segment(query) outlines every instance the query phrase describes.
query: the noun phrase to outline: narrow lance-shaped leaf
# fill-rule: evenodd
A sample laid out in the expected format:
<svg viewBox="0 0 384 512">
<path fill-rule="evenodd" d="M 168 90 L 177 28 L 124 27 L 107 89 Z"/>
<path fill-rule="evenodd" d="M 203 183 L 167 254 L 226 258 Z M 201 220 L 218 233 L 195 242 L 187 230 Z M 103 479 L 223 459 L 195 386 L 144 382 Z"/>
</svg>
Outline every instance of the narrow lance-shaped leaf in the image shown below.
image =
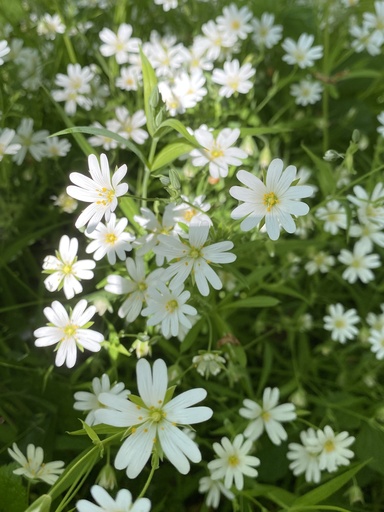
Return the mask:
<svg viewBox="0 0 384 512">
<path fill-rule="evenodd" d="M 182 142 L 176 142 L 168 145 L 163 148 L 155 158 L 151 166 L 151 171 L 157 170 L 169 164 L 182 155 L 187 154 L 195 148 L 188 143 Z"/>
<path fill-rule="evenodd" d="M 99 135 L 104 136 L 116 141 L 125 146 L 137 156 L 141 161 L 145 165 L 149 164 L 141 151 L 130 141 L 126 139 L 120 135 L 104 128 L 81 126 L 73 127 L 59 131 L 52 135 L 58 135 L 56 136 L 67 134 L 85 133 L 93 135 Z"/>
<path fill-rule="evenodd" d="M 302 510 L 301 507 L 315 505 L 323 501 L 335 493 L 349 481 L 357 473 L 366 465 L 368 461 L 366 461 L 353 467 L 347 471 L 300 497 L 293 503 L 290 512 Z"/>
<path fill-rule="evenodd" d="M 148 131 L 153 138 L 155 131 L 155 118 L 154 114 L 155 110 L 153 106 L 153 101 L 154 91 L 157 90 L 157 79 L 153 68 L 149 61 L 140 47 L 140 53 L 142 68 L 143 79 L 144 95 L 144 106 L 146 117 Z"/>
</svg>

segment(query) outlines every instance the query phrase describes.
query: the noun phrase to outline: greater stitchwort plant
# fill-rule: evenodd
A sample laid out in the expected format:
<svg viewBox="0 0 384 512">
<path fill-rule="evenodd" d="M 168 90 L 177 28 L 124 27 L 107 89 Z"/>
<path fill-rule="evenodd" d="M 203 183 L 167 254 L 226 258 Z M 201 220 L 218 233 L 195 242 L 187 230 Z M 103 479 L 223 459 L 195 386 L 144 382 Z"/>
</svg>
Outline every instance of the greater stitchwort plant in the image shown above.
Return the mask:
<svg viewBox="0 0 384 512">
<path fill-rule="evenodd" d="M 304 511 L 377 512 L 384 509 L 384 301 L 383 297 L 384 211 L 384 0 L 209 0 L 61 0 L 0 1 L 0 287 L 2 299 L 0 341 L 0 512 L 81 512 Z"/>
</svg>

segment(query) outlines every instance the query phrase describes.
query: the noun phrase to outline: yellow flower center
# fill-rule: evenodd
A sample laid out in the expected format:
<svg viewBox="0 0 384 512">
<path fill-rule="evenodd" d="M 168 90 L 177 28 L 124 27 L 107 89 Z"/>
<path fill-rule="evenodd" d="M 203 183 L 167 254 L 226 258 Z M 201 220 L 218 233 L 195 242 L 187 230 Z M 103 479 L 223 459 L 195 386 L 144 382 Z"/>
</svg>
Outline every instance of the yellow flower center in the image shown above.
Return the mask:
<svg viewBox="0 0 384 512">
<path fill-rule="evenodd" d="M 72 337 L 75 335 L 78 328 L 78 326 L 72 324 L 68 324 L 63 330 L 66 337 Z"/>
<path fill-rule="evenodd" d="M 191 257 L 195 259 L 201 257 L 201 252 L 198 248 L 192 247 L 191 248 L 189 255 Z"/>
<path fill-rule="evenodd" d="M 153 408 L 151 413 L 150 414 L 151 419 L 156 423 L 158 423 L 162 421 L 166 416 L 166 413 L 161 409 L 157 409 Z"/>
<path fill-rule="evenodd" d="M 184 213 L 184 219 L 188 222 L 190 222 L 193 217 L 197 214 L 197 211 L 194 209 L 192 208 L 188 210 Z"/>
<path fill-rule="evenodd" d="M 138 287 L 140 291 L 145 291 L 147 288 L 147 284 L 144 282 L 140 282 L 139 284 L 138 282 Z"/>
<path fill-rule="evenodd" d="M 239 80 L 236 78 L 232 78 L 234 79 L 230 79 L 228 82 L 229 87 L 233 89 L 235 91 L 237 91 L 239 87 Z"/>
<path fill-rule="evenodd" d="M 232 455 L 228 457 L 228 462 L 230 466 L 234 467 L 238 466 L 240 461 L 237 455 Z"/>
<path fill-rule="evenodd" d="M 212 160 L 223 156 L 224 154 L 224 153 L 220 147 L 216 147 L 214 146 L 210 152 L 210 155 Z"/>
<path fill-rule="evenodd" d="M 271 416 L 269 412 L 268 411 L 264 411 L 261 415 L 261 417 L 264 422 L 268 422 L 271 418 Z"/>
<path fill-rule="evenodd" d="M 68 264 L 65 264 L 62 269 L 62 272 L 66 275 L 71 274 L 72 272 L 72 265 Z"/>
<path fill-rule="evenodd" d="M 115 191 L 112 189 L 107 189 L 106 187 L 102 187 L 104 188 L 98 190 L 98 195 L 103 199 L 101 199 L 95 203 L 100 204 L 101 204 L 105 206 L 109 205 L 112 201 L 115 195 Z"/>
<path fill-rule="evenodd" d="M 234 20 L 231 24 L 231 28 L 234 30 L 238 30 L 240 27 L 240 22 L 238 20 Z"/>
<path fill-rule="evenodd" d="M 178 307 L 178 303 L 176 299 L 172 299 L 166 303 L 166 310 L 171 313 L 173 313 Z"/>
<path fill-rule="evenodd" d="M 114 233 L 108 233 L 105 237 L 105 241 L 107 244 L 114 245 L 116 242 L 118 238 L 117 237 Z"/>
<path fill-rule="evenodd" d="M 82 78 L 77 77 L 72 79 L 71 78 L 70 84 L 72 89 L 74 89 L 76 91 L 81 88 L 81 87 L 83 83 L 81 79 Z"/>
<path fill-rule="evenodd" d="M 274 192 L 270 192 L 265 194 L 264 193 L 263 201 L 265 206 L 267 206 L 267 211 L 270 212 L 273 207 L 274 206 L 279 203 L 279 199 L 278 198 Z"/>
<path fill-rule="evenodd" d="M 324 450 L 328 453 L 329 453 L 335 450 L 335 446 L 333 441 L 331 440 L 327 440 L 324 445 Z"/>
<path fill-rule="evenodd" d="M 335 327 L 338 329 L 342 329 L 346 327 L 346 323 L 344 319 L 340 318 L 334 322 Z"/>
</svg>

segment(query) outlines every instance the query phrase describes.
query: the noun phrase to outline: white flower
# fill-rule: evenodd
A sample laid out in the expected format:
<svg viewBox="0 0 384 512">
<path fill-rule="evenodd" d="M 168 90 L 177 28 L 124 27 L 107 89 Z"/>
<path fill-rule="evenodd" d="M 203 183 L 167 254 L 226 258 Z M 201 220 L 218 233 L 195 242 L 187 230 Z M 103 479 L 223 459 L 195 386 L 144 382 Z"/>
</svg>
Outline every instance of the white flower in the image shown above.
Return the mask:
<svg viewBox="0 0 384 512">
<path fill-rule="evenodd" d="M 130 427 L 130 435 L 123 443 L 118 452 L 115 461 L 115 468 L 120 469 L 126 468 L 128 478 L 136 478 L 142 470 L 154 449 L 158 454 L 160 449 L 181 474 L 187 474 L 191 468 L 188 459 L 196 463 L 201 461 L 201 454 L 196 443 L 189 438 L 178 426 L 198 423 L 208 420 L 212 415 L 212 410 L 206 406 L 191 407 L 205 398 L 207 394 L 205 390 L 201 388 L 189 390 L 172 399 L 167 401 L 167 389 L 168 381 L 166 364 L 163 360 L 159 359 L 154 362 L 152 370 L 148 360 L 140 359 L 137 364 L 137 381 L 140 397 L 133 401 L 101 394 L 100 399 L 103 404 L 116 410 L 99 410 L 95 413 L 97 420 L 108 425 L 123 427 Z"/>
<path fill-rule="evenodd" d="M 1 40 L 0 43 L 0 64 L 1 66 L 4 62 L 3 58 L 1 57 L 4 57 L 9 54 L 11 50 L 6 40 Z"/>
<path fill-rule="evenodd" d="M 290 93 L 295 99 L 296 104 L 304 106 L 315 103 L 321 99 L 321 95 L 323 88 L 319 82 L 313 81 L 309 79 L 303 79 L 297 84 L 292 84 L 291 86 Z"/>
<path fill-rule="evenodd" d="M 183 45 L 179 43 L 176 44 L 177 40 L 175 36 L 169 35 L 162 37 L 156 31 L 152 31 L 150 35 L 150 41 L 145 43 L 143 46 L 143 50 L 145 54 L 155 70 L 156 75 L 159 77 L 172 77 L 175 75 L 175 71 L 181 67 L 183 63 L 183 58 L 181 51 Z"/>
<path fill-rule="evenodd" d="M 122 67 L 120 70 L 120 76 L 116 80 L 116 87 L 120 88 L 120 89 L 128 91 L 132 90 L 134 91 L 138 90 L 138 87 L 141 83 L 141 74 L 139 70 L 134 66 L 129 66 L 127 67 Z"/>
<path fill-rule="evenodd" d="M 355 326 L 360 320 L 355 309 L 353 308 L 345 311 L 343 305 L 339 303 L 329 306 L 329 315 L 327 315 L 323 318 L 324 322 L 324 329 L 330 331 L 331 331 L 331 337 L 333 341 L 339 341 L 340 343 L 344 343 L 348 340 L 354 339 L 358 333 L 358 329 Z"/>
<path fill-rule="evenodd" d="M 159 245 L 154 249 L 155 253 L 166 257 L 168 262 L 171 262 L 170 266 L 165 271 L 163 277 L 164 281 L 171 279 L 170 284 L 170 289 L 173 290 L 183 285 L 185 281 L 191 273 L 201 294 L 205 296 L 209 295 L 209 289 L 208 282 L 216 290 L 222 289 L 222 283 L 216 272 L 211 268 L 210 263 L 226 264 L 235 261 L 236 257 L 234 254 L 226 252 L 233 248 L 233 243 L 229 241 L 215 243 L 210 245 L 206 245 L 209 233 L 210 226 L 204 222 L 200 224 L 191 224 L 189 228 L 189 233 L 188 240 L 182 240 L 172 236 L 166 235 L 159 235 Z"/>
<path fill-rule="evenodd" d="M 377 128 L 377 132 L 383 137 L 384 137 L 384 111 L 382 111 L 377 117 L 378 121 L 382 125 Z"/>
<path fill-rule="evenodd" d="M 219 30 L 226 36 L 234 36 L 240 39 L 246 39 L 249 33 L 252 32 L 252 26 L 249 22 L 252 17 L 252 12 L 245 6 L 239 8 L 233 3 L 228 6 L 223 8 L 223 14 L 217 17 L 216 21 Z"/>
<path fill-rule="evenodd" d="M 314 40 L 314 36 L 303 33 L 300 36 L 297 42 L 290 38 L 285 39 L 282 44 L 282 48 L 286 51 L 286 55 L 282 56 L 284 61 L 291 65 L 297 65 L 303 69 L 314 65 L 314 61 L 320 59 L 323 55 L 323 50 L 322 46 L 316 46 L 312 47 Z"/>
<path fill-rule="evenodd" d="M 302 444 L 296 443 L 290 443 L 288 446 L 289 450 L 287 454 L 287 458 L 292 461 L 289 466 L 295 476 L 298 476 L 305 473 L 305 478 L 307 482 L 319 483 L 321 478 L 321 471 L 319 465 L 319 454 L 320 450 L 319 447 L 313 446 L 313 443 L 317 441 L 316 432 L 311 427 L 307 431 L 303 431 L 300 433 L 300 437 Z"/>
<path fill-rule="evenodd" d="M 139 110 L 131 116 L 128 111 L 126 107 L 122 106 L 121 107 L 117 107 L 115 112 L 116 116 L 117 124 L 117 133 L 127 140 L 131 139 L 138 144 L 143 144 L 148 137 L 148 133 L 144 130 L 140 128 L 146 124 L 146 118 L 145 114 L 143 110 Z"/>
<path fill-rule="evenodd" d="M 223 494 L 227 499 L 232 500 L 236 497 L 230 490 L 226 488 L 222 482 L 218 480 L 213 480 L 210 476 L 206 476 L 199 479 L 199 493 L 206 493 L 205 503 L 207 507 L 218 508 L 220 501 L 221 494 Z"/>
<path fill-rule="evenodd" d="M 172 89 L 172 93 L 180 102 L 183 109 L 193 108 L 200 102 L 207 93 L 207 89 L 204 87 L 206 80 L 203 74 L 199 71 L 195 71 L 190 74 L 182 71 L 175 79 Z"/>
<path fill-rule="evenodd" d="M 384 325 L 380 330 L 372 329 L 371 329 L 369 334 L 368 341 L 371 345 L 371 351 L 374 352 L 377 359 L 380 360 L 384 359 Z"/>
<path fill-rule="evenodd" d="M 46 150 L 45 142 L 50 133 L 46 130 L 40 130 L 33 133 L 33 127 L 34 121 L 29 118 L 23 118 L 12 141 L 13 143 L 21 145 L 21 149 L 13 155 L 13 160 L 17 165 L 21 165 L 28 151 L 34 159 L 39 162 L 45 156 Z"/>
<path fill-rule="evenodd" d="M 256 73 L 256 71 L 249 62 L 241 66 L 237 59 L 231 61 L 226 61 L 224 64 L 224 70 L 214 69 L 212 75 L 212 81 L 223 86 L 219 90 L 219 95 L 228 98 L 236 92 L 244 94 L 248 93 L 254 85 L 249 79 Z"/>
<path fill-rule="evenodd" d="M 48 291 L 52 292 L 63 289 L 66 298 L 70 299 L 83 290 L 82 286 L 79 281 L 83 279 L 87 280 L 92 279 L 94 275 L 92 271 L 96 265 L 93 260 L 77 260 L 78 241 L 75 237 L 70 239 L 67 235 L 63 235 L 60 240 L 59 249 L 56 253 L 56 256 L 46 256 L 43 263 L 43 272 L 51 274 L 43 281 Z"/>
<path fill-rule="evenodd" d="M 147 298 L 148 293 L 147 290 L 149 286 L 155 286 L 163 271 L 158 269 L 146 276 L 145 264 L 143 258 L 137 257 L 135 260 L 127 257 L 126 264 L 127 273 L 130 279 L 127 279 L 118 275 L 108 275 L 107 280 L 106 291 L 119 295 L 126 295 L 127 297 L 119 308 L 118 313 L 119 317 L 124 318 L 130 323 L 134 321 L 140 313 Z"/>
<path fill-rule="evenodd" d="M 155 215 L 150 209 L 144 207 L 140 208 L 141 216 L 135 215 L 134 220 L 149 233 L 136 239 L 135 244 L 138 248 L 136 252 L 138 256 L 143 256 L 155 248 L 159 241 L 158 238 L 159 234 L 172 233 L 174 229 L 175 221 L 173 217 L 173 204 L 168 204 L 165 208 L 161 221 L 159 221 Z M 156 263 L 159 267 L 163 265 L 164 257 L 157 254 L 156 257 Z"/>
<path fill-rule="evenodd" d="M 374 30 L 378 35 L 382 37 L 382 41 L 384 41 L 384 0 L 377 0 L 374 2 L 375 8 L 375 14 L 368 12 L 363 12 L 363 19 L 364 25 L 370 29 Z"/>
<path fill-rule="evenodd" d="M 244 399 L 243 403 L 244 407 L 240 409 L 239 413 L 243 417 L 251 420 L 243 434 L 253 442 L 260 437 L 265 430 L 273 444 L 278 445 L 287 439 L 287 433 L 281 424 L 282 422 L 293 421 L 296 417 L 295 406 L 291 403 L 282 404 L 278 405 L 279 397 L 280 393 L 278 388 L 274 388 L 266 387 L 263 393 L 263 402 L 262 406 L 249 399 Z"/>
<path fill-rule="evenodd" d="M 21 149 L 21 144 L 16 144 L 12 143 L 15 135 L 15 131 L 11 129 L 6 128 L 1 131 L 0 140 L 0 162 L 3 158 L 5 154 L 14 155 Z"/>
<path fill-rule="evenodd" d="M 207 352 L 199 354 L 193 357 L 192 362 L 196 369 L 199 374 L 206 378 L 208 378 L 210 375 L 215 376 L 219 374 L 223 368 L 223 366 L 226 362 L 226 359 L 222 357 L 216 352 Z"/>
<path fill-rule="evenodd" d="M 158 281 L 155 286 L 148 289 L 147 300 L 147 307 L 140 312 L 144 316 L 148 316 L 147 325 L 150 326 L 160 325 L 161 332 L 166 339 L 172 336 L 178 336 L 183 326 L 189 330 L 192 326 L 189 316 L 197 315 L 197 310 L 186 303 L 190 296 L 190 292 L 185 290 L 182 285 L 170 291 L 163 281 Z"/>
<path fill-rule="evenodd" d="M 65 363 L 68 368 L 72 368 L 75 365 L 77 357 L 77 347 L 82 351 L 85 349 L 95 352 L 99 351 L 101 347 L 100 343 L 105 339 L 102 334 L 87 328 L 88 323 L 96 312 L 94 305 L 87 308 L 87 301 L 82 298 L 77 304 L 69 316 L 62 304 L 57 301 L 52 302 L 51 307 L 44 308 L 44 313 L 49 322 L 47 326 L 39 328 L 33 332 L 36 337 L 35 346 L 40 347 L 44 347 L 57 344 L 57 351 L 55 361 L 56 366 L 61 366 Z"/>
<path fill-rule="evenodd" d="M 205 223 L 212 226 L 212 222 L 209 217 L 205 212 L 209 211 L 211 204 L 204 202 L 205 196 L 201 195 L 196 197 L 192 200 L 181 194 L 181 198 L 184 202 L 172 207 L 172 213 L 174 222 L 181 223 L 188 225 Z M 177 232 L 181 234 L 180 228 L 176 225 Z"/>
<path fill-rule="evenodd" d="M 351 47 L 358 53 L 359 53 L 365 50 L 372 56 L 379 55 L 381 51 L 381 47 L 383 40 L 383 36 L 379 32 L 373 31 L 366 25 L 360 26 L 354 24 L 350 27 L 349 32 L 354 39 L 351 44 Z"/>
<path fill-rule="evenodd" d="M 316 272 L 327 273 L 331 267 L 335 265 L 336 261 L 334 256 L 330 255 L 323 251 L 319 251 L 318 253 L 314 254 L 309 262 L 305 264 L 305 268 L 308 274 L 311 275 L 315 274 Z"/>
<path fill-rule="evenodd" d="M 372 330 L 376 330 L 380 331 L 380 330 L 384 329 L 384 304 L 379 305 L 381 306 L 382 313 L 378 315 L 372 312 L 368 313 L 367 318 L 366 316 L 366 321 L 371 328 Z"/>
<path fill-rule="evenodd" d="M 218 457 L 214 460 L 208 463 L 208 469 L 210 470 L 212 479 L 216 480 L 224 478 L 224 486 L 230 490 L 234 480 L 237 490 L 242 491 L 244 484 L 244 479 L 243 475 L 249 476 L 253 478 L 257 477 L 258 472 L 253 466 L 259 466 L 260 460 L 254 456 L 248 455 L 252 448 L 252 440 L 244 440 L 243 434 L 238 434 L 232 444 L 227 437 L 223 437 L 220 443 L 214 442 L 213 448 Z"/>
<path fill-rule="evenodd" d="M 138 53 L 139 49 L 140 39 L 131 37 L 133 29 L 131 25 L 124 23 L 122 23 L 119 27 L 116 35 L 111 29 L 103 28 L 98 37 L 105 43 L 100 46 L 100 53 L 106 57 L 115 56 L 116 60 L 118 64 L 123 64 L 129 62 L 129 53 Z"/>
<path fill-rule="evenodd" d="M 108 261 L 113 266 L 116 262 L 116 256 L 121 260 L 126 260 L 126 253 L 132 250 L 131 242 L 134 241 L 135 237 L 129 233 L 124 231 L 128 223 L 128 219 L 124 218 L 121 219 L 117 222 L 116 216 L 113 212 L 107 224 L 99 223 L 92 233 L 85 233 L 88 237 L 94 240 L 87 246 L 86 251 L 88 254 L 93 253 L 94 260 L 98 261 L 107 255 Z"/>
<path fill-rule="evenodd" d="M 50 485 L 53 485 L 64 470 L 64 461 L 54 461 L 46 463 L 43 462 L 44 456 L 43 448 L 34 446 L 33 444 L 28 444 L 27 449 L 27 457 L 21 452 L 16 443 L 13 443 L 12 448 L 8 448 L 8 453 L 21 467 L 14 470 L 13 473 L 17 475 L 21 475 L 32 481 L 42 481 Z"/>
<path fill-rule="evenodd" d="M 96 377 L 92 380 L 92 386 L 93 392 L 79 391 L 74 394 L 74 398 L 76 401 L 73 406 L 75 410 L 83 411 L 87 411 L 88 413 L 84 421 L 90 426 L 99 424 L 95 417 L 95 411 L 106 406 L 100 403 L 98 398 L 101 393 L 108 393 L 123 398 L 127 398 L 131 391 L 125 389 L 125 386 L 123 382 L 115 383 L 111 388 L 111 384 L 107 374 L 103 374 L 100 379 Z"/>
<path fill-rule="evenodd" d="M 54 202 L 54 205 L 59 207 L 63 212 L 68 213 L 73 213 L 76 209 L 78 205 L 77 201 L 71 197 L 65 192 L 61 192 L 58 196 L 51 196 L 51 198 Z"/>
<path fill-rule="evenodd" d="M 91 494 L 97 505 L 87 500 L 79 500 L 76 505 L 77 512 L 149 512 L 151 508 L 151 501 L 147 498 L 140 498 L 133 503 L 132 502 L 132 496 L 129 490 L 123 489 L 118 491 L 115 499 L 113 499 L 105 489 L 97 484 L 91 487 Z"/>
<path fill-rule="evenodd" d="M 342 275 L 345 280 L 352 284 L 359 280 L 364 283 L 367 283 L 374 280 L 375 276 L 371 269 L 378 268 L 381 266 L 379 255 L 375 253 L 369 254 L 365 245 L 355 244 L 352 252 L 348 250 L 342 249 L 338 258 L 340 262 L 347 266 Z"/>
<path fill-rule="evenodd" d="M 195 39 L 195 47 L 203 49 L 206 51 L 206 57 L 210 60 L 215 60 L 220 57 L 224 50 L 231 48 L 233 48 L 236 43 L 237 39 L 236 35 L 227 33 L 226 35 L 212 19 L 206 23 L 202 25 L 202 32 L 205 35 Z"/>
<path fill-rule="evenodd" d="M 170 10 L 174 9 L 178 7 L 178 0 L 154 0 L 155 4 L 158 5 L 162 5 L 164 12 L 168 12 Z"/>
<path fill-rule="evenodd" d="M 282 32 L 283 28 L 282 25 L 274 25 L 275 17 L 273 14 L 268 13 L 264 12 L 262 15 L 260 20 L 257 18 L 255 18 L 251 21 L 253 30 L 252 33 L 252 38 L 255 44 L 260 47 L 264 46 L 269 49 L 276 45 L 282 37 Z"/>
<path fill-rule="evenodd" d="M 245 203 L 238 206 L 231 212 L 231 218 L 237 220 L 245 217 L 240 226 L 241 231 L 248 231 L 254 228 L 265 218 L 266 229 L 269 237 L 273 240 L 277 240 L 280 235 L 280 225 L 289 233 L 295 233 L 296 227 L 292 215 L 300 216 L 308 213 L 309 209 L 308 205 L 298 200 L 302 198 L 311 196 L 313 192 L 312 187 L 308 185 L 302 185 L 290 186 L 296 177 L 296 166 L 290 165 L 283 171 L 283 161 L 279 159 L 273 159 L 268 168 L 265 185 L 259 178 L 244 170 L 237 171 L 237 179 L 247 187 L 232 186 L 229 192 L 232 197 Z"/>
<path fill-rule="evenodd" d="M 55 39 L 57 34 L 63 34 L 66 28 L 61 19 L 59 15 L 57 14 L 50 15 L 48 12 L 39 19 L 37 27 L 37 32 L 39 35 L 43 35 L 52 40 Z"/>
<path fill-rule="evenodd" d="M 102 146 L 106 150 L 115 149 L 118 145 L 117 141 L 113 139 L 108 135 L 94 135 L 88 139 L 89 143 L 94 147 Z M 118 121 L 114 120 L 108 120 L 106 123 L 106 129 L 115 133 L 117 133 L 118 129 L 120 125 L 119 125 Z M 105 128 L 98 122 L 94 122 L 91 127 L 101 128 Z"/>
<path fill-rule="evenodd" d="M 323 430 L 319 430 L 316 432 L 317 440 L 311 440 L 312 445 L 317 449 L 319 449 L 319 467 L 321 471 L 325 469 L 329 472 L 336 471 L 339 466 L 350 465 L 350 460 L 355 454 L 348 448 L 355 440 L 354 436 L 349 436 L 348 432 L 344 431 L 338 434 L 337 435 L 329 425 L 326 425 Z"/>
<path fill-rule="evenodd" d="M 50 158 L 63 157 L 67 155 L 71 148 L 70 142 L 66 139 L 60 139 L 56 136 L 48 138 L 45 142 L 45 156 Z"/>
<path fill-rule="evenodd" d="M 210 174 L 213 178 L 226 177 L 228 174 L 228 165 L 233 165 L 237 166 L 241 165 L 243 159 L 247 158 L 247 153 L 241 149 L 232 147 L 237 140 L 241 131 L 237 128 L 233 129 L 227 128 L 224 129 L 215 137 L 208 129 L 200 128 L 194 131 L 195 138 L 202 148 L 192 150 L 190 154 L 192 158 L 192 165 L 201 167 L 209 163 L 209 170 Z"/>
<path fill-rule="evenodd" d="M 384 226 L 384 184 L 380 182 L 375 185 L 373 190 L 370 194 L 362 187 L 358 185 L 354 186 L 353 190 L 355 195 L 348 195 L 347 197 L 350 202 L 357 206 L 357 213 L 360 223 L 363 224 L 367 222 L 374 222 L 381 226 Z"/>
<path fill-rule="evenodd" d="M 75 224 L 76 228 L 80 228 L 87 224 L 87 232 L 90 234 L 105 215 L 106 222 L 110 220 L 111 214 L 116 208 L 118 203 L 117 198 L 127 193 L 128 189 L 128 184 L 120 182 L 127 173 L 127 167 L 125 164 L 118 168 L 111 178 L 108 160 L 105 154 L 100 154 L 100 165 L 96 155 L 91 154 L 88 158 L 89 171 L 92 179 L 86 177 L 79 173 L 75 172 L 71 173 L 69 179 L 77 186 L 68 186 L 67 189 L 68 194 L 78 200 L 91 203 L 80 215 Z"/>
<path fill-rule="evenodd" d="M 323 228 L 325 232 L 328 232 L 335 236 L 339 231 L 339 229 L 347 229 L 347 215 L 344 207 L 336 200 L 331 200 L 323 207 L 318 208 L 315 214 L 316 217 L 324 222 Z"/>
<path fill-rule="evenodd" d="M 60 73 L 56 75 L 55 84 L 62 88 L 61 90 L 54 90 L 51 92 L 53 99 L 58 102 L 65 101 L 65 110 L 68 115 L 74 115 L 78 105 L 87 110 L 91 110 L 92 102 L 87 96 L 91 93 L 90 81 L 94 78 L 94 73 L 89 65 L 82 68 L 78 63 L 74 64 L 68 64 L 67 69 L 67 75 Z"/>
<path fill-rule="evenodd" d="M 374 244 L 376 244 L 380 247 L 384 247 L 384 236 L 383 227 L 373 222 L 367 222 L 362 225 L 358 224 L 351 226 L 349 230 L 349 235 L 352 237 L 359 237 L 358 243 L 357 241 L 355 246 L 361 246 L 366 253 L 367 253 L 373 250 Z"/>
</svg>

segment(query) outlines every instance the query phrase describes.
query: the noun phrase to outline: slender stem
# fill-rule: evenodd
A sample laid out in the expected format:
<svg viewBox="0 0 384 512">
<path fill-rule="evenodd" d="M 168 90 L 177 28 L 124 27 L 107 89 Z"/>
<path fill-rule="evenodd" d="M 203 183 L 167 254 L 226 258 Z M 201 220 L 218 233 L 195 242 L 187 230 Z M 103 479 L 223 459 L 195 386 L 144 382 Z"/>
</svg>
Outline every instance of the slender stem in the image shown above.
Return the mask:
<svg viewBox="0 0 384 512">
<path fill-rule="evenodd" d="M 323 153 L 329 148 L 329 86 L 324 83 L 324 87 L 322 99 L 322 105 L 323 127 Z M 323 61 L 323 74 L 328 77 L 329 71 L 329 38 L 328 15 L 328 10 L 325 13 L 326 20 L 326 24 L 325 28 L 323 32 L 324 36 L 323 41 L 324 54 Z"/>
<path fill-rule="evenodd" d="M 153 464 L 151 470 L 150 474 L 138 498 L 144 497 L 145 494 L 153 477 L 154 473 L 157 468 L 157 464 Z"/>
<path fill-rule="evenodd" d="M 150 174 L 150 169 L 146 166 L 145 165 L 144 173 L 141 190 L 142 202 L 142 207 L 146 207 L 147 201 L 148 186 Z M 148 159 L 149 165 L 151 165 L 153 161 L 155 155 L 157 144 L 159 139 L 157 138 L 153 138 L 152 141 L 149 155 Z"/>
<path fill-rule="evenodd" d="M 77 62 L 76 55 L 71 41 L 68 35 L 66 34 L 64 34 L 63 38 L 70 60 L 72 64 L 76 64 Z"/>
</svg>

